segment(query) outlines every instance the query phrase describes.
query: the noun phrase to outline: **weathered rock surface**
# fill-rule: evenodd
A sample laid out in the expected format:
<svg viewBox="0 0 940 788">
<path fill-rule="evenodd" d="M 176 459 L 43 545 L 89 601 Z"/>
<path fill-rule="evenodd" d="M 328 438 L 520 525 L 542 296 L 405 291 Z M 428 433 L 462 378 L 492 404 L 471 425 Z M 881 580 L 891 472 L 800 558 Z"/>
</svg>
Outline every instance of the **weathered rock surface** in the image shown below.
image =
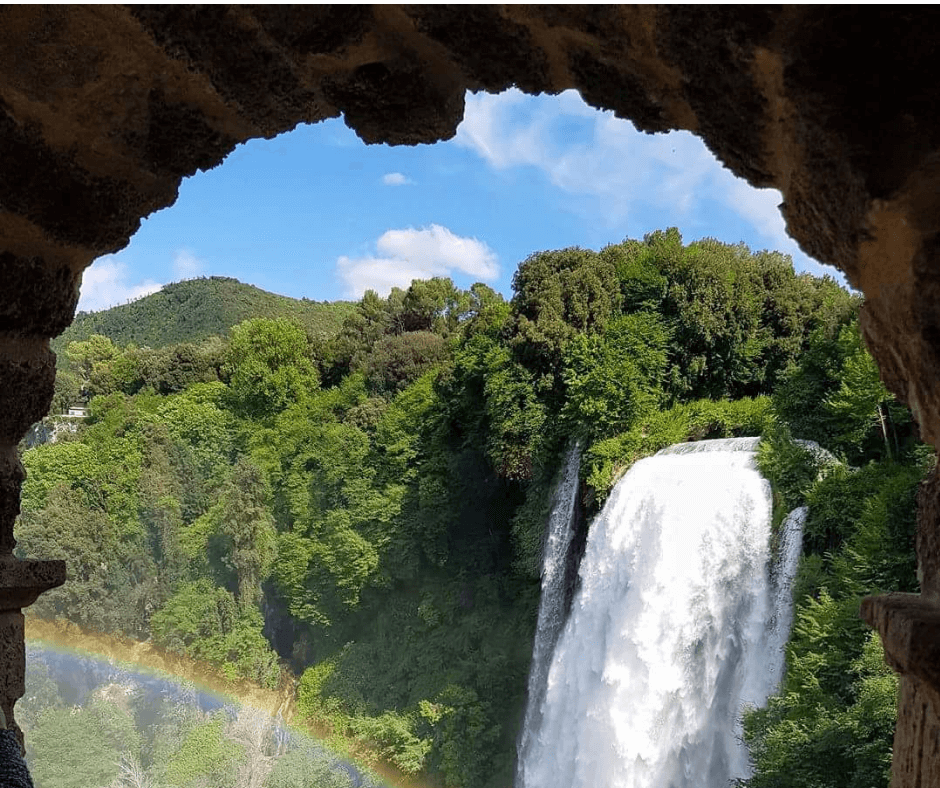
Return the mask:
<svg viewBox="0 0 940 788">
<path fill-rule="evenodd" d="M 940 41 L 937 10 L 845 7 L 403 6 L 4 7 L 0 11 L 0 312 L 0 553 L 10 554 L 21 472 L 13 449 L 32 421 L 47 410 L 52 388 L 52 363 L 47 342 L 72 320 L 81 272 L 96 256 L 122 248 L 147 214 L 173 203 L 182 177 L 216 165 L 240 142 L 341 114 L 364 141 L 412 144 L 450 138 L 462 116 L 466 90 L 499 91 L 513 84 L 530 93 L 577 88 L 589 103 L 631 119 L 641 131 L 692 130 L 733 171 L 755 185 L 779 187 L 789 231 L 809 255 L 838 266 L 865 295 L 864 333 L 891 389 L 909 403 L 929 443 L 940 441 L 940 240 L 940 84 L 933 75 Z M 926 599 L 939 605 L 940 523 L 935 502 L 922 508 L 920 554 Z M 915 716 L 930 705 L 929 678 L 907 686 L 902 713 Z M 20 599 L 3 579 L 18 572 L 7 559 L 0 561 L 0 610 L 18 610 Z M 21 681 L 0 682 L 0 703 L 9 712 Z M 917 785 L 896 770 L 895 785 Z M 898 736 L 913 735 L 905 721 Z"/>
</svg>

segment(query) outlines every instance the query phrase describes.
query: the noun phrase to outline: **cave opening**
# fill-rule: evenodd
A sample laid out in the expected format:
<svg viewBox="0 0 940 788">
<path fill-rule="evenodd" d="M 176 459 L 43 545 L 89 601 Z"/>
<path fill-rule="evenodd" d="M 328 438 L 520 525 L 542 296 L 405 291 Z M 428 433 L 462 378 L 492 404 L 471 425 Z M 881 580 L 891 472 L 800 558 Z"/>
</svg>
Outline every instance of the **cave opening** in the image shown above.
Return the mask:
<svg viewBox="0 0 940 788">
<path fill-rule="evenodd" d="M 0 704 L 9 718 L 22 689 L 22 608 L 65 579 L 61 562 L 13 560 L 13 527 L 23 475 L 15 445 L 49 406 L 55 373 L 47 342 L 72 321 L 81 271 L 96 258 L 123 247 L 142 217 L 173 202 L 181 178 L 219 162 L 238 142 L 343 113 L 366 140 L 413 143 L 447 137 L 457 128 L 466 89 L 500 90 L 514 83 L 529 94 L 578 87 L 592 104 L 610 107 L 648 131 L 691 129 L 735 172 L 757 185 L 781 189 L 790 233 L 814 257 L 838 266 L 867 297 L 862 328 L 887 386 L 909 405 L 928 444 L 935 444 L 940 426 L 936 342 L 936 141 L 933 19 L 926 13 L 823 8 L 759 9 L 741 13 L 674 7 L 567 9 L 482 7 L 463 17 L 450 9 L 395 6 L 385 8 L 251 9 L 4 9 L 4 68 L 0 74 L 1 263 L 10 286 L 0 297 L 0 364 L 7 382 L 0 411 L 0 531 L 3 651 L 6 667 Z M 921 492 L 917 550 L 923 595 L 873 598 L 861 612 L 884 636 L 890 663 L 903 677 L 894 773 L 896 786 L 922 784 L 936 774 L 936 600 L 940 582 L 935 476 Z"/>
</svg>

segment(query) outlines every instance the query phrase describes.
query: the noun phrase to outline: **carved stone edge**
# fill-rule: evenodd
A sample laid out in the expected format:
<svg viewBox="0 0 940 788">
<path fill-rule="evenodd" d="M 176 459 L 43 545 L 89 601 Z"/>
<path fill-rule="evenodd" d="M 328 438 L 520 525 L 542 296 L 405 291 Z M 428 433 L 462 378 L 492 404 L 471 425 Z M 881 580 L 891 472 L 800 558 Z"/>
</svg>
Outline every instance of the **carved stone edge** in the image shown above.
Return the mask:
<svg viewBox="0 0 940 788">
<path fill-rule="evenodd" d="M 23 608 L 33 604 L 40 594 L 65 582 L 66 578 L 66 563 L 61 560 L 22 560 L 8 554 L 0 556 L 0 705 L 6 717 L 8 728 L 15 732 L 22 749 L 24 745 L 22 731 L 16 723 L 14 713 L 14 705 L 25 692 L 25 649 Z"/>
<path fill-rule="evenodd" d="M 64 560 L 48 560 L 18 559 L 12 556 L 0 556 L 0 611 L 19 610 L 33 604 L 41 593 L 63 584 L 66 579 L 66 568 Z"/>
<path fill-rule="evenodd" d="M 915 677 L 940 693 L 940 603 L 917 594 L 897 593 L 883 594 L 862 599 L 860 616 L 880 633 L 887 664 L 903 676 Z"/>
</svg>

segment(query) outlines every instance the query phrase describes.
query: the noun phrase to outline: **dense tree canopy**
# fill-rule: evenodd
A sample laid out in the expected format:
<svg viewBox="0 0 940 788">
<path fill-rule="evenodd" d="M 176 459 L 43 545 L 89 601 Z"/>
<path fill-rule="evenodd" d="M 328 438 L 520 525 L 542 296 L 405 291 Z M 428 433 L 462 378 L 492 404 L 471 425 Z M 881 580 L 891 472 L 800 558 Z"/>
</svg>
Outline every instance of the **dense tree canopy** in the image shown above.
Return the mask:
<svg viewBox="0 0 940 788">
<path fill-rule="evenodd" d="M 331 334 L 313 332 L 293 315 L 253 316 L 220 335 L 140 348 L 94 335 L 66 346 L 56 402 L 88 401 L 91 414 L 78 430 L 24 452 L 23 512 L 17 534 L 20 554 L 67 559 L 70 581 L 39 600 L 35 612 L 141 638 L 214 664 L 226 675 L 274 685 L 285 666 L 299 673 L 298 702 L 307 719 L 356 741 L 357 751 L 452 788 L 489 788 L 510 782 L 538 600 L 541 546 L 553 482 L 563 450 L 576 438 L 583 444 L 581 505 L 590 516 L 629 463 L 675 441 L 772 432 L 778 459 L 766 469 L 780 496 L 811 501 L 799 611 L 783 695 L 747 724 L 758 767 L 753 786 L 784 786 L 782 771 L 805 776 L 831 758 L 833 774 L 856 764 L 854 782 L 805 782 L 818 786 L 882 785 L 891 677 L 877 665 L 877 646 L 852 619 L 859 595 L 873 588 L 909 588 L 912 572 L 911 494 L 923 470 L 909 416 L 884 390 L 856 329 L 858 300 L 829 279 L 796 274 L 786 256 L 706 240 L 685 244 L 675 229 L 593 251 L 576 248 L 535 253 L 520 264 L 509 301 L 481 283 L 462 291 L 446 278 L 417 281 L 384 297 L 369 290 Z M 235 779 L 207 755 L 229 746 L 217 721 L 174 733 L 176 760 L 167 785 Z M 784 433 L 819 441 L 860 470 L 806 471 Z M 289 758 L 270 773 L 269 788 L 308 784 Z M 868 754 L 829 747 L 849 730 Z"/>
</svg>

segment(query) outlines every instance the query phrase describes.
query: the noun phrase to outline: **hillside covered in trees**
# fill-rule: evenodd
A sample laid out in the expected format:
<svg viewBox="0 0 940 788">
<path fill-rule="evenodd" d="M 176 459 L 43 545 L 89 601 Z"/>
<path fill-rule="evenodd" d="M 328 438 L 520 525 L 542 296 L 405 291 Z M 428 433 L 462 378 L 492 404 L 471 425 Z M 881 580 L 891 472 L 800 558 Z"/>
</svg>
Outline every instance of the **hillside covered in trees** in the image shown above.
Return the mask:
<svg viewBox="0 0 940 788">
<path fill-rule="evenodd" d="M 83 341 L 95 334 L 105 336 L 123 348 L 131 344 L 142 347 L 159 348 L 175 344 L 200 342 L 212 336 L 227 336 L 232 327 L 245 320 L 257 317 L 284 317 L 292 319 L 304 328 L 312 338 L 333 336 L 354 308 L 352 302 L 320 302 L 277 295 L 227 277 L 204 277 L 167 284 L 159 291 L 129 303 L 98 312 L 79 312 L 65 332 L 53 341 L 53 349 L 60 354 L 72 341 Z"/>
<path fill-rule="evenodd" d="M 810 506 L 785 687 L 768 709 L 749 716 L 746 731 L 758 767 L 750 784 L 756 786 L 886 786 L 897 682 L 880 661 L 880 648 L 857 619 L 858 598 L 867 592 L 913 587 L 914 494 L 928 462 L 908 414 L 885 391 L 857 330 L 858 299 L 829 279 L 795 274 L 788 257 L 707 240 L 685 244 L 675 229 L 593 251 L 574 248 L 533 254 L 519 265 L 509 302 L 481 283 L 462 291 L 445 278 L 416 282 L 383 298 L 370 291 L 346 313 L 338 332 L 314 333 L 294 316 L 251 317 L 221 336 L 156 337 L 146 349 L 96 335 L 66 344 L 56 396 L 58 404 L 88 398 L 91 415 L 77 432 L 28 450 L 17 551 L 22 555 L 67 560 L 70 580 L 30 607 L 31 614 L 146 640 L 215 665 L 222 674 L 273 686 L 293 671 L 299 709 L 318 730 L 342 735 L 363 755 L 448 788 L 494 788 L 510 784 L 535 626 L 542 542 L 552 486 L 564 450 L 576 437 L 582 441 L 581 504 L 587 522 L 632 462 L 676 441 L 763 434 L 762 468 L 774 484 L 779 513 L 808 499 Z M 822 464 L 792 438 L 817 440 L 842 462 Z M 144 752 L 140 767 L 162 770 L 181 753 L 163 752 L 160 765 Z M 26 726 L 27 740 L 43 741 L 41 714 Z"/>
</svg>

